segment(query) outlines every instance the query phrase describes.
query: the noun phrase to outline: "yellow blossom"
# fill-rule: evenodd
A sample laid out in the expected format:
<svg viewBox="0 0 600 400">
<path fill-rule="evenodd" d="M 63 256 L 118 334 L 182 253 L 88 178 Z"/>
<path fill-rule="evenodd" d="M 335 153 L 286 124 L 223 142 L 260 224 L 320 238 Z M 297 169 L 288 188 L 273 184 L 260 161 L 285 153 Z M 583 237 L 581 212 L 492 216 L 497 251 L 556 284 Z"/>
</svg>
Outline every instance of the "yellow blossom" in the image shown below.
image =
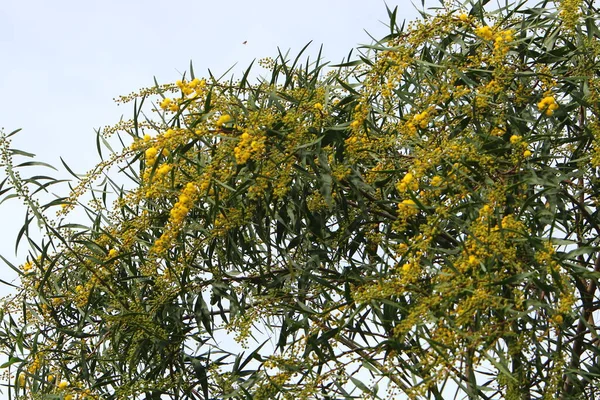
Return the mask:
<svg viewBox="0 0 600 400">
<path fill-rule="evenodd" d="M 200 87 L 202 88 L 203 87 L 206 85 L 206 81 L 204 79 L 202 80 L 197 79 L 199 78 L 194 78 L 189 84 L 190 87 L 194 89 L 199 86 Z"/>
<path fill-rule="evenodd" d="M 229 122 L 233 119 L 232 118 L 230 115 L 226 114 L 219 116 L 215 126 L 220 127 Z"/>
<path fill-rule="evenodd" d="M 531 156 L 532 152 L 530 150 L 526 150 L 523 152 L 523 156 L 526 158 Z"/>
<path fill-rule="evenodd" d="M 166 98 L 160 103 L 160 107 L 164 110 L 166 110 L 171 105 L 172 101 L 170 98 Z"/>
<path fill-rule="evenodd" d="M 58 386 L 58 388 L 62 390 L 66 389 L 69 385 L 70 384 L 66 381 L 64 380 L 60 382 L 59 382 L 57 386 Z"/>
<path fill-rule="evenodd" d="M 409 189 L 412 190 L 418 190 L 418 182 L 414 179 L 414 175 L 412 173 L 408 172 L 397 185 L 397 187 L 398 191 L 402 193 Z"/>
<path fill-rule="evenodd" d="M 407 199 L 402 201 L 401 205 L 405 207 L 416 207 L 416 203 L 411 199 Z"/>
<path fill-rule="evenodd" d="M 480 37 L 486 40 L 492 40 L 494 36 L 494 33 L 492 29 L 488 26 L 485 26 L 475 29 L 475 33 Z"/>
<path fill-rule="evenodd" d="M 522 139 L 522 137 L 518 135 L 512 135 L 510 138 L 510 143 L 515 144 L 519 143 Z"/>
<path fill-rule="evenodd" d="M 158 149 L 154 147 L 149 147 L 145 152 L 146 160 L 150 162 L 153 162 L 156 157 L 158 153 Z"/>
<path fill-rule="evenodd" d="M 468 259 L 468 264 L 471 266 L 476 266 L 479 262 L 479 261 L 476 256 L 472 255 L 470 255 Z"/>
<path fill-rule="evenodd" d="M 539 110 L 545 113 L 546 116 L 552 116 L 555 110 L 559 108 L 558 104 L 553 96 L 545 96 L 537 105 Z"/>
<path fill-rule="evenodd" d="M 426 128 L 428 124 L 428 119 L 429 113 L 426 111 L 424 111 L 420 113 L 415 115 L 413 119 L 414 119 L 414 121 L 418 123 L 418 125 L 422 128 Z"/>
<path fill-rule="evenodd" d="M 440 186 L 443 182 L 443 178 L 439 176 L 434 176 L 431 180 L 431 185 L 434 186 Z"/>
<path fill-rule="evenodd" d="M 163 164 L 156 171 L 158 176 L 163 176 L 167 174 L 171 171 L 172 167 L 172 165 L 168 164 Z"/>
</svg>

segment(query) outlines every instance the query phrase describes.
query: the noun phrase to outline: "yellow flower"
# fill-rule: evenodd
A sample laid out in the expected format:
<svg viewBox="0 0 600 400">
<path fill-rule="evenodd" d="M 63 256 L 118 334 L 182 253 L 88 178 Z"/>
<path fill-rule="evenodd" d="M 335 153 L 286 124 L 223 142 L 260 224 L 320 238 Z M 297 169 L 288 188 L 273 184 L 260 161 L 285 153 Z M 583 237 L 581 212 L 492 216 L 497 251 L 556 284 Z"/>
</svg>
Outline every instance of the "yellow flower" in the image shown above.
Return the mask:
<svg viewBox="0 0 600 400">
<path fill-rule="evenodd" d="M 512 135 L 510 138 L 510 143 L 515 144 L 521 141 L 522 137 L 518 135 Z"/>
<path fill-rule="evenodd" d="M 321 110 L 319 111 L 323 110 L 323 105 L 320 103 L 315 103 L 313 107 L 317 110 Z"/>
<path fill-rule="evenodd" d="M 469 20 L 469 16 L 467 14 L 463 13 L 461 14 L 460 14 L 458 18 L 463 22 L 467 22 Z"/>
<path fill-rule="evenodd" d="M 401 205 L 405 207 L 416 207 L 416 203 L 411 199 L 407 199 L 402 201 Z"/>
<path fill-rule="evenodd" d="M 51 383 L 54 382 L 55 378 L 55 376 L 51 374 L 47 376 L 47 381 Z"/>
<path fill-rule="evenodd" d="M 70 384 L 66 381 L 64 380 L 58 383 L 58 388 L 62 390 L 66 389 L 69 385 Z"/>
<path fill-rule="evenodd" d="M 531 156 L 532 152 L 530 150 L 526 150 L 523 152 L 523 156 L 526 158 Z"/>
<path fill-rule="evenodd" d="M 109 258 L 113 258 L 117 256 L 118 252 L 116 249 L 110 249 L 108 255 Z"/>
<path fill-rule="evenodd" d="M 175 135 L 175 131 L 173 129 L 169 129 L 165 132 L 164 137 L 168 139 L 169 138 L 170 138 Z"/>
<path fill-rule="evenodd" d="M 495 46 L 496 48 L 500 47 L 504 44 L 512 41 L 513 39 L 514 31 L 510 29 L 503 31 L 498 34 L 495 39 Z"/>
<path fill-rule="evenodd" d="M 427 111 L 424 111 L 418 114 L 417 114 L 413 117 L 414 121 L 418 123 L 418 125 L 422 128 L 426 128 L 428 124 L 428 120 L 429 114 Z"/>
<path fill-rule="evenodd" d="M 494 35 L 492 28 L 488 26 L 484 26 L 476 29 L 475 28 L 475 33 L 480 37 L 486 40 L 492 40 Z"/>
<path fill-rule="evenodd" d="M 403 193 L 404 192 L 408 189 L 413 190 L 418 190 L 419 186 L 418 187 L 418 182 L 414 180 L 414 176 L 412 173 L 408 172 L 396 186 L 399 192 Z"/>
<path fill-rule="evenodd" d="M 146 159 L 149 161 L 154 161 L 158 153 L 158 149 L 154 147 L 149 147 L 145 152 Z"/>
<path fill-rule="evenodd" d="M 64 396 L 64 400 L 73 400 L 74 398 L 75 397 L 71 394 L 68 394 Z"/>
<path fill-rule="evenodd" d="M 431 185 L 434 186 L 440 186 L 443 182 L 443 178 L 439 176 L 434 176 L 431 180 Z"/>
<path fill-rule="evenodd" d="M 203 87 L 206 85 L 206 81 L 204 79 L 202 80 L 197 79 L 199 78 L 194 78 L 189 84 L 190 87 L 194 89 L 198 86 Z"/>
<path fill-rule="evenodd" d="M 539 110 L 544 112 L 546 116 L 552 116 L 555 110 L 559 108 L 558 104 L 553 96 L 545 96 L 537 105 Z"/>
<path fill-rule="evenodd" d="M 157 170 L 157 175 L 162 176 L 167 174 L 171 171 L 172 167 L 172 165 L 168 164 L 162 164 Z"/>
<path fill-rule="evenodd" d="M 172 101 L 170 98 L 166 98 L 160 103 L 160 107 L 164 110 L 166 110 L 170 105 Z"/>
<path fill-rule="evenodd" d="M 222 115 L 221 115 L 217 121 L 216 124 L 217 127 L 220 127 L 225 124 L 231 121 L 232 119 L 232 117 L 230 115 L 226 114 Z"/>
</svg>

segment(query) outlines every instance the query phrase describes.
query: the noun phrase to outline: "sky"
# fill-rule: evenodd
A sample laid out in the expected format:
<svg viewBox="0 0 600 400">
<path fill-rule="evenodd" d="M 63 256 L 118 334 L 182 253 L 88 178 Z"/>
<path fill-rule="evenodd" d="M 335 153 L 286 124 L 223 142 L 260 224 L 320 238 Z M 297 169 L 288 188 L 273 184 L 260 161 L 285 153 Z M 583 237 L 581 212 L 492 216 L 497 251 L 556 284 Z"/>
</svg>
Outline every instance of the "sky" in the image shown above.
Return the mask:
<svg viewBox="0 0 600 400">
<path fill-rule="evenodd" d="M 237 63 L 231 72 L 240 77 L 252 60 L 277 55 L 277 48 L 294 55 L 312 40 L 311 53 L 315 55 L 322 43 L 324 57 L 333 63 L 339 62 L 357 45 L 371 43 L 370 35 L 379 39 L 388 33 L 386 5 L 382 0 L 305 0 L 301 1 L 269 0 L 237 1 L 165 0 L 5 0 L 0 3 L 0 126 L 6 133 L 22 129 L 13 141 L 13 147 L 35 153 L 38 159 L 63 169 L 57 175 L 66 176 L 60 161 L 61 156 L 75 172 L 84 173 L 99 161 L 96 151 L 95 130 L 131 116 L 131 105 L 117 106 L 112 99 L 154 85 L 154 78 L 160 83 L 169 83 L 181 78 L 192 62 L 197 76 L 206 76 L 209 68 L 217 77 Z M 23 262 L 24 252 L 16 257 L 14 247 L 15 237 L 23 222 L 23 207 L 14 199 L 0 205 L 0 254 L 17 265 Z M 420 0 L 387 0 L 389 8 L 399 7 L 398 19 L 415 20 Z M 11 282 L 17 276 L 0 260 L 0 278 Z M 0 295 L 7 294 L 7 288 L 0 284 Z M 0 168 L 0 180 L 5 174 Z"/>
</svg>

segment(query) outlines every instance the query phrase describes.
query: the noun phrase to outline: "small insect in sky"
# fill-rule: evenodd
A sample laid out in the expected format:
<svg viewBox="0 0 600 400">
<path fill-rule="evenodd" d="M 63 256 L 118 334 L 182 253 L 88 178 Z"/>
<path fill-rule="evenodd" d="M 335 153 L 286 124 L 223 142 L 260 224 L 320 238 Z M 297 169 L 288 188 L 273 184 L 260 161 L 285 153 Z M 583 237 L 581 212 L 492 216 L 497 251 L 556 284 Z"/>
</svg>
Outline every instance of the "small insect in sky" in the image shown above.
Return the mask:
<svg viewBox="0 0 600 400">
<path fill-rule="evenodd" d="M 246 45 L 248 41 L 247 40 L 241 43 L 244 45 Z"/>
</svg>

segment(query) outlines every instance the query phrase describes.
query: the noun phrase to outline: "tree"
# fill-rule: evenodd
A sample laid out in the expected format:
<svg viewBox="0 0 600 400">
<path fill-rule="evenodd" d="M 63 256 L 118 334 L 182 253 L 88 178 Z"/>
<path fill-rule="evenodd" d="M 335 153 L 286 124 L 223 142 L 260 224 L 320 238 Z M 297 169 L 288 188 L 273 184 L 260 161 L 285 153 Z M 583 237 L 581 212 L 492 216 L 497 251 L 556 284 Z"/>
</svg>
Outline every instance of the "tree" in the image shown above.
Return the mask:
<svg viewBox="0 0 600 400">
<path fill-rule="evenodd" d="M 446 398 L 452 393 L 472 399 L 593 398 L 599 395 L 598 305 L 599 252 L 600 76 L 599 13 L 592 0 L 543 1 L 532 8 L 524 2 L 485 9 L 487 1 L 449 2 L 408 26 L 396 24 L 396 10 L 389 10 L 390 34 L 343 64 L 328 68 L 320 56 L 313 62 L 280 56 L 262 61 L 268 76 L 250 84 L 249 68 L 240 81 L 196 77 L 192 69 L 179 82 L 147 88 L 119 100 L 133 105 L 133 118 L 98 133 L 98 148 L 115 134 L 123 145 L 76 183 L 69 196 L 49 199 L 45 194 L 58 179 L 19 174 L 34 161 L 17 165 L 13 158 L 31 155 L 10 148 L 10 133 L 0 140 L 6 175 L 1 191 L 5 197 L 20 196 L 28 208 L 27 220 L 16 241 L 27 241 L 30 256 L 18 270 L 22 282 L 17 294 L 6 300 L 0 334 L 11 395 L 21 398 L 271 399 L 322 398 Z M 90 222 L 72 221 L 74 207 L 87 213 Z M 29 230 L 35 220 L 45 232 L 39 241 Z M 241 349 L 221 341 L 227 333 L 234 335 Z M 129 180 L 127 184 L 117 181 L 115 171 Z"/>
</svg>

